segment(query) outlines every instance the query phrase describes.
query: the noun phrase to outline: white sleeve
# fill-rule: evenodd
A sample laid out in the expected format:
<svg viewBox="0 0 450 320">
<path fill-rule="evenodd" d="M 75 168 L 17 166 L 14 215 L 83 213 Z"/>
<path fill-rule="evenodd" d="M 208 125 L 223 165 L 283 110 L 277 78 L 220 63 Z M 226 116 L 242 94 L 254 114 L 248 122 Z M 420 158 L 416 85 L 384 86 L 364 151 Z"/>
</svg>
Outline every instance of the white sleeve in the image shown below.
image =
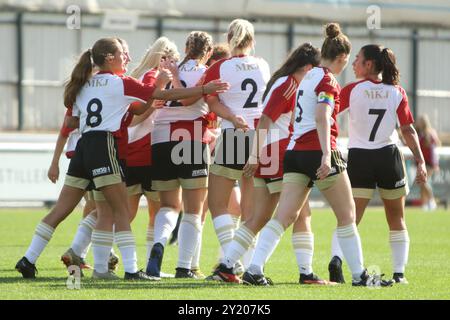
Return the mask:
<svg viewBox="0 0 450 320">
<path fill-rule="evenodd" d="M 80 117 L 80 115 L 81 113 L 79 108 L 75 102 L 72 109 L 72 116 L 75 117 Z"/>
</svg>

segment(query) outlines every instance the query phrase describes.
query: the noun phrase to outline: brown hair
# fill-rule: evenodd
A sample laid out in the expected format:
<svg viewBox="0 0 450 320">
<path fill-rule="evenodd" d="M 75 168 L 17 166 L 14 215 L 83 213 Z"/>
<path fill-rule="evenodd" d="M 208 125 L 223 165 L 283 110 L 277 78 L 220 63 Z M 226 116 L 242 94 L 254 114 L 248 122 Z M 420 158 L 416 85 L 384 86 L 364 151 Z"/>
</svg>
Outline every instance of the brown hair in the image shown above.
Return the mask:
<svg viewBox="0 0 450 320">
<path fill-rule="evenodd" d="M 393 85 L 399 84 L 400 74 L 398 69 L 396 65 L 396 59 L 394 54 L 391 49 L 387 48 L 383 48 L 382 46 L 375 44 L 371 44 L 365 46 L 361 48 L 365 60 L 370 60 L 374 61 L 375 72 L 382 73 L 382 82 L 386 84 Z"/>
<path fill-rule="evenodd" d="M 213 41 L 211 35 L 205 32 L 199 31 L 192 31 L 189 35 L 186 41 L 186 55 L 182 62 L 178 65 L 181 66 L 191 59 L 200 60 L 204 58 L 207 55 L 209 51 L 213 49 Z"/>
<path fill-rule="evenodd" d="M 289 56 L 281 67 L 273 74 L 271 78 L 267 84 L 262 100 L 264 101 L 271 88 L 277 79 L 294 73 L 300 68 L 309 64 L 311 64 L 314 68 L 320 64 L 320 58 L 321 58 L 319 49 L 314 47 L 309 43 L 304 43 L 293 51 Z"/>
<path fill-rule="evenodd" d="M 339 55 L 344 54 L 348 55 L 351 50 L 351 44 L 346 35 L 343 34 L 338 23 L 328 23 L 325 27 L 325 35 L 326 37 L 323 43 L 321 51 L 322 58 L 328 60 L 332 61 L 336 59 Z"/>
<path fill-rule="evenodd" d="M 226 58 L 230 57 L 231 55 L 228 44 L 224 43 L 219 43 L 221 44 L 216 44 L 213 49 L 213 52 L 210 58 L 206 64 L 206 65 L 210 66 L 212 62 L 220 60 Z"/>
<path fill-rule="evenodd" d="M 104 64 L 106 57 L 110 54 L 114 55 L 118 49 L 120 44 L 116 38 L 104 38 L 95 42 L 94 46 L 90 49 L 86 50 L 80 57 L 76 65 L 73 70 L 69 81 L 66 83 L 64 93 L 64 105 L 67 107 L 72 107 L 80 90 L 92 75 L 93 65 L 101 66 Z"/>
</svg>

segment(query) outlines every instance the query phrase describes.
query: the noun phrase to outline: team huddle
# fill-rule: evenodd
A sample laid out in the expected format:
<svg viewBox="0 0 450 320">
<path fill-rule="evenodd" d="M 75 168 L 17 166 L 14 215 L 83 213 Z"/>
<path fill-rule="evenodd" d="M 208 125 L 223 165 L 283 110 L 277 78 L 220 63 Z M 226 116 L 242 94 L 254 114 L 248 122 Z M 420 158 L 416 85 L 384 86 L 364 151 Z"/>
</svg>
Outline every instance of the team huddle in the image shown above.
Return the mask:
<svg viewBox="0 0 450 320">
<path fill-rule="evenodd" d="M 228 26 L 227 43 L 215 45 L 207 32 L 192 31 L 186 40 L 185 57 L 182 61 L 176 45 L 164 36 L 156 40 L 130 75 L 125 77 L 130 60 L 127 43 L 120 38 L 102 38 L 82 54 L 65 87 L 64 104 L 67 109 L 48 176 L 54 183 L 59 175 L 58 163 L 65 146 L 70 163 L 57 204 L 38 225 L 29 248 L 15 266 L 24 278 L 36 278 L 36 261 L 49 242 L 56 228 L 85 197 L 84 213 L 70 248 L 60 257 L 65 265 L 88 268 L 85 258 L 91 245 L 94 259 L 93 279 L 119 279 L 115 272 L 119 259 L 112 249 L 114 242 L 120 251 L 126 280 L 156 281 L 172 276 L 161 271 L 165 248 L 174 229 L 178 229 L 178 257 L 175 278 L 205 279 L 200 264 L 203 225 L 209 210 L 221 250 L 221 257 L 208 280 L 266 286 L 274 284 L 264 273 L 264 268 L 286 229 L 293 224 L 292 243 L 300 274 L 299 283 L 303 285 L 333 285 L 345 282 L 342 267 L 344 261 L 349 265 L 352 286 L 390 286 L 396 283 L 407 284 L 405 272 L 409 251 L 409 237 L 404 218 L 405 200 L 408 190 L 403 156 L 398 147 L 398 128 L 417 163 L 416 183 L 423 184 L 427 179 L 427 172 L 405 91 L 399 84 L 399 72 L 392 50 L 371 43 L 360 48 L 352 65 L 357 81 L 341 88 L 336 78 L 348 64 L 352 44 L 336 22 L 325 25 L 325 37 L 321 50 L 306 42 L 294 49 L 279 69 L 272 74 L 266 61 L 250 54 L 255 44 L 254 28 L 248 20 L 236 19 Z M 363 252 L 357 227 L 376 187 L 384 204 L 389 231 L 393 271 L 392 280 L 385 280 L 368 272 L 364 265 Z M 313 272 L 314 239 L 308 196 L 314 184 L 321 191 L 336 216 L 337 226 L 332 236 L 332 248 L 328 281 Z M 142 195 L 148 202 L 147 254 L 145 271 L 138 268 L 135 240 L 130 225 L 136 215 Z M 337 117 L 348 112 L 349 122 L 348 160 L 344 159 L 336 144 L 338 134 Z"/>
</svg>

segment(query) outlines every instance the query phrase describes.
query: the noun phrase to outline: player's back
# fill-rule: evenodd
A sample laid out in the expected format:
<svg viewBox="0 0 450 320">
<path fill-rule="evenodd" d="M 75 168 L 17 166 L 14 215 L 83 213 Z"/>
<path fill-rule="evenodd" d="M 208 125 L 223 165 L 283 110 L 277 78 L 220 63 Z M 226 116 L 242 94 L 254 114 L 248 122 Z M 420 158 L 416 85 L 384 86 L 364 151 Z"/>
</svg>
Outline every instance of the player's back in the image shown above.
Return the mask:
<svg viewBox="0 0 450 320">
<path fill-rule="evenodd" d="M 398 109 L 407 107 L 407 98 L 404 89 L 399 86 L 390 85 L 375 81 L 368 80 L 364 80 L 347 86 L 342 91 L 343 102 L 349 106 L 349 148 L 356 148 L 377 149 L 398 142 L 398 135 L 396 131 L 396 127 L 398 123 Z M 347 107 L 347 105 L 342 105 L 343 109 Z"/>
<path fill-rule="evenodd" d="M 242 55 L 219 61 L 218 78 L 230 83 L 230 90 L 219 94 L 219 98 L 225 105 L 231 109 L 234 114 L 244 117 L 251 129 L 254 129 L 254 120 L 260 118 L 263 108 L 261 100 L 267 84 L 270 78 L 270 70 L 268 64 L 264 59 L 252 56 L 246 56 Z M 224 119 L 222 126 L 223 129 L 229 128 L 233 128 L 233 125 Z"/>
</svg>

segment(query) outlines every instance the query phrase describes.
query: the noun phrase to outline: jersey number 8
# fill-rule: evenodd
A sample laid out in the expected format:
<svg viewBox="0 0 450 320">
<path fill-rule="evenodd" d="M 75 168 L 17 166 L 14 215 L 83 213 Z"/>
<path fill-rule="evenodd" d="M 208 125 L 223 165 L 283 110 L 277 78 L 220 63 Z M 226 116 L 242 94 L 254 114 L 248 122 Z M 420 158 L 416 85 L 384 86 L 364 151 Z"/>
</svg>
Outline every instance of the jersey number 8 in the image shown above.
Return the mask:
<svg viewBox="0 0 450 320">
<path fill-rule="evenodd" d="M 102 112 L 102 103 L 99 99 L 95 98 L 91 100 L 90 101 L 87 106 L 87 112 L 88 114 L 86 120 L 86 125 L 92 127 L 92 128 L 96 127 L 100 125 L 102 121 L 101 110 Z M 97 105 L 95 111 L 92 109 L 93 105 Z"/>
</svg>

